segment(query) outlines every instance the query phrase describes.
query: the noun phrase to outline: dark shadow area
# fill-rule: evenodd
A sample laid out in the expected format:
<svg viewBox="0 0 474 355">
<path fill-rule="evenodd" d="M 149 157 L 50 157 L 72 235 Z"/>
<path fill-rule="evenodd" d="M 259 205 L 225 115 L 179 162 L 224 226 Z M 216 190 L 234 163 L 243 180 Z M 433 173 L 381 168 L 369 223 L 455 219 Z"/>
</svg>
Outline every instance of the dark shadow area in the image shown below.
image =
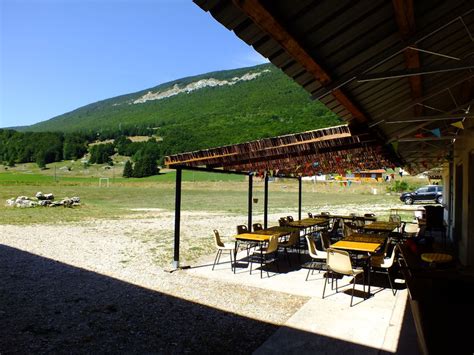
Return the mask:
<svg viewBox="0 0 474 355">
<path fill-rule="evenodd" d="M 407 246 L 402 246 L 401 270 L 404 275 L 409 289 L 411 310 L 419 339 L 425 339 L 421 344 L 428 352 L 436 354 L 441 353 L 474 354 L 474 342 L 472 338 L 473 333 L 471 324 L 474 317 L 474 277 L 452 264 L 441 267 L 431 266 L 421 260 L 419 255 Z"/>
<path fill-rule="evenodd" d="M 0 353 L 137 353 L 250 353 L 256 349 L 277 330 L 277 326 L 174 297 L 92 272 L 48 259 L 6 246 L 0 246 L 0 322 L 2 330 L 0 337 Z M 294 329 L 288 329 L 313 347 L 319 344 L 325 352 L 334 349 L 343 349 L 347 352 L 378 352 L 376 349 Z"/>
</svg>

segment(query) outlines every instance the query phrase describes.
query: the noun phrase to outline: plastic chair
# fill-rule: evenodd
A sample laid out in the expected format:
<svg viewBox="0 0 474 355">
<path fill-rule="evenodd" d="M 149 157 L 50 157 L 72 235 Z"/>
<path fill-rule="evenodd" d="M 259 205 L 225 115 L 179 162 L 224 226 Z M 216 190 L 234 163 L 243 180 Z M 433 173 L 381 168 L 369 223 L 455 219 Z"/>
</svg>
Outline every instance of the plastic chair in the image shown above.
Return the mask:
<svg viewBox="0 0 474 355">
<path fill-rule="evenodd" d="M 350 257 L 348 252 L 331 248 L 327 249 L 327 269 L 333 279 L 334 276 L 333 273 L 350 276 L 354 277 L 352 278 L 353 286 L 350 305 L 352 307 L 353 303 L 353 299 L 355 288 L 356 279 L 358 275 L 363 275 L 363 289 L 365 295 L 365 279 L 364 270 L 357 269 L 353 269 Z M 324 299 L 325 293 L 326 283 L 325 281 L 324 285 L 322 298 Z M 337 279 L 336 281 L 336 292 L 338 292 Z"/>
<path fill-rule="evenodd" d="M 294 220 L 292 216 L 288 216 L 286 217 L 289 222 L 293 222 Z"/>
<path fill-rule="evenodd" d="M 330 241 L 329 234 L 328 233 L 323 231 L 323 232 L 320 233 L 321 243 L 323 250 L 326 251 L 331 247 L 331 243 Z"/>
<path fill-rule="evenodd" d="M 311 257 L 312 261 L 317 260 L 326 262 L 327 257 L 327 253 L 325 251 L 319 250 L 317 248 L 315 243 L 313 239 L 308 236 L 305 236 L 307 243 L 309 256 Z M 309 275 L 312 270 L 311 268 L 308 268 L 308 273 L 305 280 L 306 282 L 308 279 Z M 319 269 L 320 272 L 322 268 L 322 264 Z"/>
<path fill-rule="evenodd" d="M 286 226 L 288 225 L 288 221 L 285 217 L 281 217 L 279 220 L 279 226 Z"/>
<path fill-rule="evenodd" d="M 275 261 L 276 263 L 277 270 L 279 273 L 279 268 L 277 256 L 278 250 L 278 236 L 271 236 L 267 246 L 262 248 L 258 251 L 253 254 L 249 259 L 250 263 L 250 274 L 252 274 L 252 265 L 255 259 L 260 263 L 260 277 L 263 278 L 263 266 Z M 272 255 L 274 257 L 269 260 Z M 267 270 L 268 277 L 269 275 Z"/>
<path fill-rule="evenodd" d="M 383 257 L 379 257 L 373 256 L 371 259 L 371 267 L 374 268 L 378 269 L 382 269 L 385 271 L 377 271 L 379 272 L 386 273 L 390 284 L 393 295 L 397 294 L 396 293 L 396 290 L 394 290 L 390 275 L 389 269 L 392 267 L 398 251 L 398 243 L 393 249 L 391 254 L 390 257 L 386 257 L 386 253 Z"/>
<path fill-rule="evenodd" d="M 241 234 L 249 232 L 248 231 L 248 229 L 246 225 L 237 225 L 237 234 Z"/>
<path fill-rule="evenodd" d="M 309 218 L 313 218 L 313 214 L 309 212 L 308 211 L 308 216 Z"/>
<path fill-rule="evenodd" d="M 262 224 L 258 223 L 255 223 L 251 226 L 253 226 L 253 230 L 256 231 L 263 230 Z"/>
<path fill-rule="evenodd" d="M 215 265 L 219 263 L 222 252 L 227 251 L 229 251 L 231 266 L 231 271 L 233 268 L 233 258 L 232 256 L 234 252 L 235 248 L 235 244 L 231 243 L 226 244 L 221 241 L 219 233 L 217 230 L 214 230 L 214 239 L 215 245 L 217 249 L 216 257 L 215 257 L 212 269 L 213 271 L 215 267 Z"/>
<path fill-rule="evenodd" d="M 299 232 L 292 232 L 289 237 L 287 241 L 279 243 L 278 244 L 278 248 L 283 248 L 288 261 L 288 263 L 291 267 L 291 263 L 288 252 L 288 249 L 297 246 L 299 241 Z M 298 257 L 300 257 L 299 254 L 299 249 L 298 252 Z"/>
</svg>

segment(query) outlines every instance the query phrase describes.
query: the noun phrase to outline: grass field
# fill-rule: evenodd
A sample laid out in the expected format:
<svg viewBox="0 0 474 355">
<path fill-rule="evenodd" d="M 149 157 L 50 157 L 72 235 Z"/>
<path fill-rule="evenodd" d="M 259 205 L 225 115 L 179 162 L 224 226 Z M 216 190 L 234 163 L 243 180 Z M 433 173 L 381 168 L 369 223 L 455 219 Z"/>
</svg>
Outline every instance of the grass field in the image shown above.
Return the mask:
<svg viewBox="0 0 474 355">
<path fill-rule="evenodd" d="M 34 196 L 36 192 L 53 193 L 57 199 L 65 197 L 79 196 L 83 202 L 81 207 L 71 209 L 55 208 L 42 208 L 26 209 L 10 208 L 0 204 L 0 224 L 53 223 L 59 221 L 78 221 L 87 219 L 118 218 L 123 215 L 136 213 L 132 209 L 155 209 L 174 210 L 174 186 L 175 174 L 172 170 L 160 175 L 141 179 L 128 179 L 110 176 L 111 172 L 106 170 L 110 181 L 110 187 L 99 187 L 99 176 L 83 175 L 81 171 L 74 170 L 55 174 L 53 168 L 41 171 L 31 166 L 26 165 L 0 172 L 0 199 L 4 200 L 21 195 Z M 192 211 L 206 211 L 227 213 L 236 215 L 247 214 L 247 183 L 242 176 L 222 174 L 214 174 L 184 171 L 183 179 L 182 209 Z M 304 182 L 303 187 L 303 210 L 305 214 L 309 211 L 316 212 L 323 210 L 343 210 L 359 212 L 374 212 L 385 215 L 389 213 L 390 206 L 401 204 L 397 196 L 385 194 L 386 187 L 384 183 L 364 184 L 353 184 L 350 188 L 336 183 L 318 183 Z M 297 211 L 298 196 L 296 180 L 288 179 L 270 183 L 269 212 L 296 215 Z M 263 182 L 259 179 L 254 179 L 254 198 L 258 200 L 252 207 L 257 220 L 263 213 Z M 373 194 L 373 189 L 377 189 L 377 195 Z M 101 167 L 94 169 L 100 171 Z"/>
<path fill-rule="evenodd" d="M 80 196 L 81 206 L 73 208 L 11 208 L 0 202 L 0 224 L 9 232 L 2 237 L 14 241 L 38 226 L 38 235 L 31 237 L 32 242 L 38 239 L 48 243 L 86 243 L 85 237 L 98 243 L 106 236 L 115 235 L 114 242 L 121 242 L 123 257 L 120 262 L 125 266 L 135 259 L 137 250 L 143 250 L 159 266 L 168 265 L 173 256 L 173 217 L 175 197 L 175 172 L 169 171 L 157 176 L 141 179 L 127 179 L 116 177 L 110 170 L 104 171 L 100 168 L 89 169 L 89 175 L 74 168 L 70 171 L 54 174 L 54 167 L 43 171 L 27 165 L 5 170 L 0 167 L 0 200 L 24 195 L 33 197 L 38 191 L 54 194 L 57 200 L 65 197 Z M 204 255 L 213 253 L 212 229 L 217 228 L 226 236 L 234 235 L 236 224 L 247 223 L 248 183 L 243 176 L 184 172 L 183 180 L 181 234 L 182 259 L 191 262 Z M 397 195 L 386 194 L 387 184 L 383 183 L 342 185 L 338 183 L 321 183 L 303 182 L 303 218 L 309 212 L 316 213 L 327 211 L 338 214 L 374 212 L 381 220 L 387 219 L 392 207 L 402 205 Z M 275 225 L 279 217 L 291 215 L 296 218 L 298 211 L 298 185 L 295 179 L 282 179 L 269 183 L 269 225 Z M 263 222 L 263 180 L 254 179 L 253 222 Z M 110 177 L 110 187 L 99 187 L 99 177 Z M 412 220 L 413 212 L 402 213 L 403 220 Z M 412 183 L 422 184 L 427 182 L 412 178 Z M 91 171 L 100 171 L 102 175 L 90 174 Z M 72 230 L 76 234 L 68 236 Z M 377 188 L 377 194 L 372 193 Z"/>
</svg>

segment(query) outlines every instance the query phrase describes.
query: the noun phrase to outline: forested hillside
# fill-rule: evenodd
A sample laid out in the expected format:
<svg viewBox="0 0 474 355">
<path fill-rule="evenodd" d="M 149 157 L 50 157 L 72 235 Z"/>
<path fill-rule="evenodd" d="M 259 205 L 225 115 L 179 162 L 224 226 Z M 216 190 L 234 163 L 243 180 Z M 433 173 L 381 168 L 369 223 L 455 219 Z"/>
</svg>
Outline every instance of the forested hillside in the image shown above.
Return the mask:
<svg viewBox="0 0 474 355">
<path fill-rule="evenodd" d="M 254 67 L 209 73 L 177 80 L 150 89 L 97 102 L 21 130 L 40 131 L 82 132 L 88 134 L 98 134 L 99 138 L 116 137 L 133 130 L 162 137 L 161 150 L 163 154 L 167 154 L 245 141 L 265 137 L 314 129 L 339 124 L 338 118 L 319 102 L 311 101 L 306 92 L 270 63 Z M 178 94 L 179 90 L 188 90 Z M 224 81 L 231 83 L 227 86 Z"/>
</svg>

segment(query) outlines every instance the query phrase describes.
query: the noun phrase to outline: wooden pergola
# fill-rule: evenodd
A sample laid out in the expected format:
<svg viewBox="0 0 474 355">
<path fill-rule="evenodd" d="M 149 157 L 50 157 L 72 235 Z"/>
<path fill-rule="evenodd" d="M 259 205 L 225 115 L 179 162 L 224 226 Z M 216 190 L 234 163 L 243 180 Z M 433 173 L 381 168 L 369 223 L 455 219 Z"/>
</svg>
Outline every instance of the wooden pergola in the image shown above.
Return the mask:
<svg viewBox="0 0 474 355">
<path fill-rule="evenodd" d="M 176 170 L 175 221 L 174 248 L 174 267 L 179 267 L 179 258 L 182 176 L 182 170 L 201 171 L 228 174 L 248 175 L 248 227 L 251 231 L 252 224 L 253 177 L 258 176 L 264 179 L 264 228 L 268 228 L 268 182 L 270 177 L 284 177 L 298 180 L 298 220 L 302 217 L 302 177 L 331 173 L 344 173 L 348 171 L 358 171 L 383 167 L 393 167 L 398 164 L 396 156 L 388 149 L 366 135 L 352 135 L 348 125 L 327 128 L 257 140 L 249 142 L 167 156 L 165 160 L 165 165 Z"/>
</svg>

